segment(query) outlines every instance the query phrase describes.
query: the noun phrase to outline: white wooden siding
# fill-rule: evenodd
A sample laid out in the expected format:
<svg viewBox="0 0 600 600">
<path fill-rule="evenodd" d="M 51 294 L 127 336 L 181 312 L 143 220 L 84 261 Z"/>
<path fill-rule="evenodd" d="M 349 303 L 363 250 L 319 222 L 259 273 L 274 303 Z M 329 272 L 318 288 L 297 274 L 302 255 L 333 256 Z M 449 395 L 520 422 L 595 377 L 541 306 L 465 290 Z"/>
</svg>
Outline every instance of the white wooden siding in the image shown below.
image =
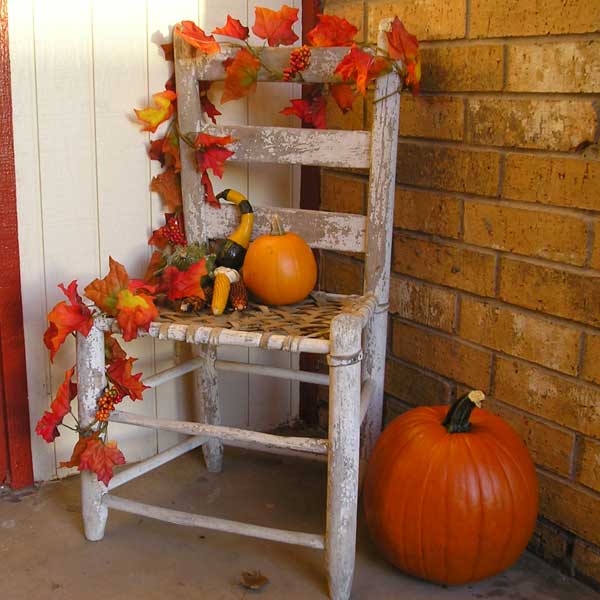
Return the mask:
<svg viewBox="0 0 600 600">
<path fill-rule="evenodd" d="M 148 160 L 143 147 L 150 139 L 132 120 L 132 108 L 146 106 L 152 93 L 161 90 L 172 68 L 164 61 L 159 45 L 169 34 L 169 26 L 182 19 L 193 19 L 208 31 L 224 23 L 228 13 L 252 24 L 255 4 L 277 8 L 280 0 L 171 0 L 167 2 L 140 0 L 9 0 L 9 19 L 19 231 L 31 428 L 49 404 L 66 368 L 74 364 L 74 344 L 67 343 L 51 366 L 41 340 L 46 325 L 45 314 L 62 296 L 56 284 L 78 278 L 81 288 L 95 277 L 106 273 L 109 254 L 126 265 L 131 275 L 140 276 L 151 253 L 146 243 L 151 229 L 162 223 L 160 200 L 148 191 L 150 179 L 159 169 Z M 229 373 L 220 382 L 223 422 L 231 426 L 269 428 L 297 414 L 297 387 L 287 382 L 273 382 L 260 377 Z M 221 184 L 247 194 L 254 203 L 290 207 L 298 203 L 298 170 L 285 165 L 230 165 Z M 221 124 L 296 126 L 294 119 L 276 114 L 299 91 L 289 84 L 265 84 L 253 99 L 225 104 Z M 146 392 L 144 404 L 127 402 L 123 410 L 167 418 L 194 418 L 187 395 L 189 384 L 183 379 Z M 177 434 L 112 425 L 112 435 L 118 438 L 128 461 L 140 460 L 179 441 Z M 32 435 L 35 478 L 41 480 L 68 474 L 56 468 L 57 462 L 68 458 L 75 436 L 64 429 L 53 446 Z M 140 358 L 136 365 L 148 375 L 173 365 L 186 350 L 171 343 L 143 339 L 130 344 L 127 351 Z M 221 359 L 268 361 L 262 350 L 228 349 L 219 353 Z M 282 353 L 271 360 L 273 365 L 290 366 L 290 356 Z M 301 0 L 286 2 L 299 8 Z"/>
</svg>

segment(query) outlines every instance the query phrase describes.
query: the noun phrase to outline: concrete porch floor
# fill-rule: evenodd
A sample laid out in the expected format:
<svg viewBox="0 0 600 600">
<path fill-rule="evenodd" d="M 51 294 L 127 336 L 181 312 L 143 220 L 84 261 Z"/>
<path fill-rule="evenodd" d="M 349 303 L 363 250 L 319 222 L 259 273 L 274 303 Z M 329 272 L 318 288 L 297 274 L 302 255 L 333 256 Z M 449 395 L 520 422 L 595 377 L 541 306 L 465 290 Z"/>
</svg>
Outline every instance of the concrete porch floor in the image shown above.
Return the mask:
<svg viewBox="0 0 600 600">
<path fill-rule="evenodd" d="M 42 486 L 36 493 L 18 499 L 7 495 L 0 500 L 0 600 L 67 600 L 80 598 L 106 600 L 236 600 L 253 598 L 297 600 L 327 599 L 322 552 L 314 550 L 198 529 L 180 527 L 114 511 L 110 513 L 105 539 L 97 544 L 84 541 L 79 516 L 79 481 L 76 477 Z M 227 449 L 223 474 L 209 474 L 197 450 L 119 489 L 116 494 L 154 504 L 287 529 L 320 532 L 324 530 L 325 466 L 314 462 Z M 464 600 L 489 598 L 511 600 L 600 600 L 600 594 L 563 575 L 527 553 L 510 571 L 475 585 L 446 589 L 404 576 L 377 556 L 361 521 L 352 599 L 357 600 Z M 258 569 L 271 580 L 261 591 L 248 591 L 239 585 L 241 571 Z"/>
</svg>

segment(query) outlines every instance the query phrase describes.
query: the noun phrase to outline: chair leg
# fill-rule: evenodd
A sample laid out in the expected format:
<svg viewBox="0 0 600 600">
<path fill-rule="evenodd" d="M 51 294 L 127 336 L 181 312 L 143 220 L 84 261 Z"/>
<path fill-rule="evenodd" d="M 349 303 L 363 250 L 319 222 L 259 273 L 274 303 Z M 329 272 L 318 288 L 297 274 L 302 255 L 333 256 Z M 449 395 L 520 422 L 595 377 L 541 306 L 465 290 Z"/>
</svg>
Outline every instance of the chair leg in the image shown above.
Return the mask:
<svg viewBox="0 0 600 600">
<path fill-rule="evenodd" d="M 193 353 L 195 357 L 204 357 L 204 365 L 194 372 L 194 396 L 199 415 L 199 422 L 215 425 L 221 425 L 218 391 L 218 380 L 215 365 L 217 350 L 215 345 L 205 344 L 193 347 Z M 209 472 L 218 472 L 222 471 L 223 453 L 223 444 L 217 439 L 211 439 L 202 446 L 206 466 Z"/>
<path fill-rule="evenodd" d="M 104 334 L 93 326 L 87 337 L 77 333 L 78 410 L 78 415 L 81 426 L 87 427 L 94 421 L 97 408 L 96 404 L 106 385 L 104 347 Z M 103 538 L 108 515 L 108 509 L 102 505 L 102 497 L 107 491 L 106 485 L 98 481 L 96 474 L 85 471 L 80 475 L 81 495 L 81 506 L 85 538 L 90 541 L 98 541 Z"/>
<path fill-rule="evenodd" d="M 355 316 L 343 314 L 333 320 L 331 328 L 331 353 L 329 357 L 330 372 L 329 411 L 328 487 L 327 494 L 326 555 L 328 574 L 330 600 L 348 600 L 351 592 L 355 559 L 359 459 L 361 359 L 361 323 Z"/>
</svg>

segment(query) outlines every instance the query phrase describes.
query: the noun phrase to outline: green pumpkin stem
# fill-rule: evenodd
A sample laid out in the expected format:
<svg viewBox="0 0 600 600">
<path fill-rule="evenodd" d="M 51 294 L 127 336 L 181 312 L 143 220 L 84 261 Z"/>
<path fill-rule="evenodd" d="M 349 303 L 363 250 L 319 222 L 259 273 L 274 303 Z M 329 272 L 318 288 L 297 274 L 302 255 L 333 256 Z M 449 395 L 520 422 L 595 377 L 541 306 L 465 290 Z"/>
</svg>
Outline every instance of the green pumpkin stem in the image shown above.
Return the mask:
<svg viewBox="0 0 600 600">
<path fill-rule="evenodd" d="M 281 236 L 286 233 L 281 222 L 280 216 L 276 213 L 271 217 L 271 235 L 276 236 Z"/>
<path fill-rule="evenodd" d="M 447 429 L 448 433 L 464 433 L 470 431 L 471 427 L 470 418 L 472 412 L 475 407 L 481 407 L 481 404 L 485 397 L 484 393 L 478 390 L 473 390 L 455 401 L 450 408 L 442 424 Z"/>
</svg>

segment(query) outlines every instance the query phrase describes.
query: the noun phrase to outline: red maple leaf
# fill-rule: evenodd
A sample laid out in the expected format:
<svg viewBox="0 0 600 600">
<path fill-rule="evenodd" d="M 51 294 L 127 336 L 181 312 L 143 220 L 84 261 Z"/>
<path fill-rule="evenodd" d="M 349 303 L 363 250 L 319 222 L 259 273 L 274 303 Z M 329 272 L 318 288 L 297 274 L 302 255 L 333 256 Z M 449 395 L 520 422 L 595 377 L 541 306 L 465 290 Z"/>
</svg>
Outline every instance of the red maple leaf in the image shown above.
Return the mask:
<svg viewBox="0 0 600 600">
<path fill-rule="evenodd" d="M 200 80 L 199 83 L 199 92 L 201 107 L 203 111 L 209 119 L 211 119 L 214 124 L 216 124 L 216 117 L 222 114 L 211 101 L 208 94 L 213 82 L 204 80 Z"/>
<path fill-rule="evenodd" d="M 361 49 L 357 46 L 353 46 L 346 56 L 342 60 L 336 68 L 335 73 L 340 75 L 344 81 L 352 80 L 356 82 L 357 89 L 364 97 L 366 94 L 366 89 L 369 84 L 384 72 L 390 68 L 386 60 L 381 57 L 377 57 Z"/>
<path fill-rule="evenodd" d="M 261 65 L 260 60 L 249 51 L 244 48 L 238 51 L 233 59 L 230 59 L 225 62 L 226 76 L 224 84 L 224 89 L 220 103 L 223 103 L 241 98 L 253 93 L 257 85 L 258 75 Z"/>
<path fill-rule="evenodd" d="M 50 351 L 50 359 L 53 360 L 58 350 L 70 333 L 77 331 L 83 335 L 87 336 L 93 324 L 93 318 L 89 309 L 83 302 L 77 291 L 77 281 L 73 280 L 66 289 L 62 283 L 58 286 L 68 298 L 70 305 L 63 301 L 59 302 L 50 312 L 47 316 L 50 325 L 44 334 L 44 343 Z"/>
<path fill-rule="evenodd" d="M 164 43 L 166 44 L 161 44 L 160 46 L 163 51 L 165 60 L 168 61 L 173 62 L 174 60 L 174 47 L 173 43 Z"/>
<path fill-rule="evenodd" d="M 178 35 L 191 45 L 207 55 L 211 55 L 220 51 L 220 46 L 212 35 L 208 36 L 201 28 L 191 21 L 186 20 L 182 22 L 175 27 L 175 34 Z"/>
<path fill-rule="evenodd" d="M 308 43 L 313 46 L 318 47 L 351 46 L 358 31 L 356 27 L 343 18 L 332 15 L 318 14 L 318 23 L 306 36 Z"/>
<path fill-rule="evenodd" d="M 171 118 L 174 110 L 173 102 L 177 96 L 175 92 L 171 90 L 167 90 L 153 95 L 153 100 L 157 107 L 147 107 L 141 110 L 133 109 L 139 121 L 145 124 L 141 131 L 146 131 L 155 132 L 159 125 Z"/>
<path fill-rule="evenodd" d="M 122 290 L 127 289 L 129 282 L 129 277 L 124 266 L 110 256 L 109 261 L 109 273 L 102 279 L 96 279 L 85 288 L 85 294 L 89 298 L 104 312 L 111 316 L 116 316 L 117 308 L 118 295 Z"/>
<path fill-rule="evenodd" d="M 126 353 L 115 338 L 112 333 L 106 332 L 104 336 L 105 344 L 105 356 L 106 362 L 110 363 L 114 360 L 123 359 L 127 357 Z"/>
<path fill-rule="evenodd" d="M 179 173 L 177 173 L 174 167 L 170 167 L 163 172 L 153 178 L 150 186 L 150 190 L 159 194 L 166 208 L 170 212 L 175 212 L 182 204 L 181 179 Z"/>
<path fill-rule="evenodd" d="M 201 182 L 203 187 L 204 193 L 204 201 L 210 205 L 216 208 L 220 208 L 221 207 L 219 202 L 215 195 L 211 180 L 210 179 L 206 171 L 201 174 Z"/>
<path fill-rule="evenodd" d="M 168 267 L 164 273 L 165 280 L 168 281 L 168 298 L 173 301 L 179 299 L 189 297 L 195 297 L 204 299 L 205 295 L 201 285 L 202 278 L 207 275 L 206 260 L 202 259 L 194 264 L 186 271 L 181 271 L 173 266 Z"/>
<path fill-rule="evenodd" d="M 416 62 L 419 51 L 419 44 L 416 37 L 408 32 L 398 17 L 395 17 L 392 26 L 391 31 L 386 32 L 388 43 L 388 52 L 393 60 L 401 60 L 405 65 L 409 62 Z"/>
<path fill-rule="evenodd" d="M 137 359 L 129 357 L 125 358 L 114 358 L 108 366 L 107 371 L 107 375 L 109 379 L 117 389 L 121 397 L 129 396 L 133 400 L 143 400 L 143 390 L 150 389 L 141 382 L 142 373 L 132 374 L 132 368 L 133 364 Z"/>
<path fill-rule="evenodd" d="M 255 12 L 255 23 L 252 30 L 259 38 L 267 40 L 269 46 L 273 47 L 281 45 L 292 45 L 299 39 L 292 29 L 293 25 L 297 22 L 299 9 L 283 5 L 279 11 L 275 11 L 267 8 L 256 7 Z"/>
<path fill-rule="evenodd" d="M 294 115 L 300 118 L 306 125 L 311 125 L 315 128 L 321 129 L 326 128 L 326 102 L 324 96 L 318 95 L 310 99 L 292 99 L 290 102 L 292 106 L 284 108 L 280 113 L 286 115 Z"/>
<path fill-rule="evenodd" d="M 231 17 L 230 15 L 227 15 L 227 21 L 225 26 L 221 28 L 217 28 L 212 32 L 213 34 L 222 35 L 242 40 L 248 39 L 249 28 L 242 25 L 240 21 Z"/>
<path fill-rule="evenodd" d="M 214 176 L 223 177 L 225 163 L 230 157 L 234 155 L 233 151 L 228 150 L 225 146 L 237 140 L 230 136 L 213 136 L 209 134 L 199 133 L 195 139 L 195 147 L 199 149 L 195 153 L 198 172 L 205 173 L 208 169 L 212 169 Z"/>
<path fill-rule="evenodd" d="M 69 461 L 60 462 L 58 467 L 65 468 L 79 467 L 81 456 L 87 447 L 88 443 L 93 439 L 98 439 L 99 434 L 96 431 L 89 436 L 80 436 L 78 440 L 73 449 L 71 457 Z"/>
<path fill-rule="evenodd" d="M 118 448 L 116 442 L 111 441 L 105 443 L 100 438 L 90 437 L 85 448 L 81 453 L 79 457 L 78 471 L 88 470 L 96 474 L 99 481 L 107 485 L 112 477 L 114 466 L 125 464 L 125 459 L 122 453 Z"/>
<path fill-rule="evenodd" d="M 156 230 L 153 231 L 151 236 L 148 241 L 148 245 L 154 246 L 160 250 L 164 250 L 170 243 L 168 238 L 166 234 L 166 229 L 164 225 Z"/>
<path fill-rule="evenodd" d="M 175 131 L 171 131 L 164 137 L 162 150 L 168 167 L 173 168 L 175 172 L 180 172 L 181 168 L 179 139 Z"/>
<path fill-rule="evenodd" d="M 158 311 L 151 296 L 143 293 L 134 293 L 128 289 L 123 289 L 118 294 L 116 307 L 117 311 L 117 321 L 120 327 L 125 341 L 130 341 L 136 338 L 140 328 L 148 332 L 151 322 L 158 317 Z"/>
<path fill-rule="evenodd" d="M 150 284 L 158 286 L 158 291 L 162 292 L 164 287 L 162 283 L 162 271 L 166 265 L 166 261 L 163 255 L 159 250 L 155 250 L 152 255 L 144 275 L 144 281 Z"/>
<path fill-rule="evenodd" d="M 148 154 L 151 160 L 155 160 L 160 162 L 162 168 L 165 164 L 165 156 L 163 150 L 163 145 L 165 137 L 152 140 L 148 149 Z"/>
<path fill-rule="evenodd" d="M 420 82 L 421 76 L 421 63 L 418 59 L 417 62 L 409 62 L 406 67 L 406 71 L 405 82 L 406 86 L 410 88 L 413 96 L 419 95 Z"/>
<path fill-rule="evenodd" d="M 45 441 L 49 443 L 59 436 L 58 426 L 62 423 L 63 418 L 69 413 L 71 401 L 77 394 L 77 385 L 71 381 L 76 367 L 73 367 L 66 371 L 63 383 L 59 387 L 56 395 L 50 406 L 50 411 L 45 411 L 36 426 L 35 430 Z"/>
<path fill-rule="evenodd" d="M 344 114 L 348 112 L 352 109 L 355 98 L 356 99 L 357 95 L 350 84 L 336 84 L 331 86 L 330 91 L 331 95 L 334 99 L 340 109 Z"/>
</svg>

